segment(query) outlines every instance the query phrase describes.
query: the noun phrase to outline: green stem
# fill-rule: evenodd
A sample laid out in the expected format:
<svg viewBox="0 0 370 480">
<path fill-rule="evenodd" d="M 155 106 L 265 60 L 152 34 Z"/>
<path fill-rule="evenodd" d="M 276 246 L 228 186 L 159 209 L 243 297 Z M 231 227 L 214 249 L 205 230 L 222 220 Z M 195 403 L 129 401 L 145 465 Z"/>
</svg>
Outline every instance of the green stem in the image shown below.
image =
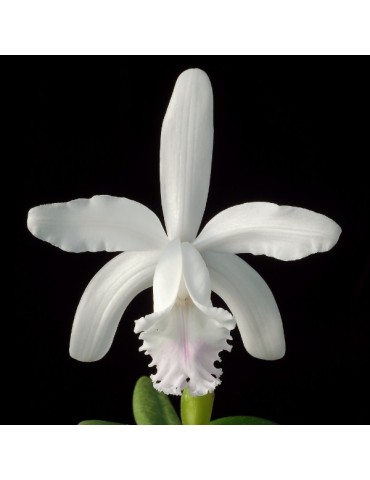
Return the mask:
<svg viewBox="0 0 370 480">
<path fill-rule="evenodd" d="M 185 388 L 182 395 L 181 400 L 181 419 L 183 425 L 204 425 L 209 424 L 211 417 L 214 399 L 214 394 L 210 393 L 203 396 L 192 397 L 189 392 L 189 388 Z"/>
</svg>

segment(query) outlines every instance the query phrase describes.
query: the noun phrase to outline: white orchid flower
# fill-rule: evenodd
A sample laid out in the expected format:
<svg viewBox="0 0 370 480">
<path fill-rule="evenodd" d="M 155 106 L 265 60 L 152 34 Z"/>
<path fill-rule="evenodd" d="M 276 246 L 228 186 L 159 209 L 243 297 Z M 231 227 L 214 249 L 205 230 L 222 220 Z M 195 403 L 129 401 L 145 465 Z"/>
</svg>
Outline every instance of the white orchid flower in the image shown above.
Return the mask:
<svg viewBox="0 0 370 480">
<path fill-rule="evenodd" d="M 69 252 L 123 251 L 100 270 L 87 287 L 78 306 L 71 335 L 70 354 L 73 358 L 87 362 L 99 360 L 108 352 L 123 313 L 131 300 L 143 290 L 153 286 L 154 312 L 136 321 L 135 330 L 143 341 L 142 349 L 153 358 L 150 366 L 156 366 L 157 372 L 152 377 L 155 388 L 168 394 L 180 394 L 187 385 L 192 397 L 212 392 L 220 382 L 221 369 L 214 366 L 222 350 L 231 351 L 230 332 L 237 323 L 246 350 L 256 358 L 275 361 L 285 355 L 285 343 L 282 322 L 273 294 L 261 276 L 235 253 L 261 254 L 284 260 L 296 260 L 314 253 L 327 251 L 335 245 L 341 232 L 340 226 L 326 216 L 301 208 L 258 202 L 234 206 L 216 215 L 197 236 L 207 199 L 211 168 L 213 141 L 213 96 L 209 77 L 198 68 L 182 72 L 176 83 L 162 126 L 160 157 L 160 175 L 162 204 L 167 235 L 157 216 L 145 206 L 129 199 L 109 196 L 95 196 L 91 198 L 38 206 L 29 211 L 28 228 L 33 235 Z M 211 305 L 211 290 L 222 298 L 233 314 Z"/>
</svg>

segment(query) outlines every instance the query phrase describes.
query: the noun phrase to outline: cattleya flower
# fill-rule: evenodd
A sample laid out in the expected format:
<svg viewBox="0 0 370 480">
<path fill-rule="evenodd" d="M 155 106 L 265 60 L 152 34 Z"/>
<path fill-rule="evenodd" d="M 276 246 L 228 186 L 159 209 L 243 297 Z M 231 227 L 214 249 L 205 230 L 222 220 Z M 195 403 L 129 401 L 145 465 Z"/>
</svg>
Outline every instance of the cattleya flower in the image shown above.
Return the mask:
<svg viewBox="0 0 370 480">
<path fill-rule="evenodd" d="M 211 84 L 206 74 L 197 68 L 182 72 L 176 83 L 162 126 L 160 157 L 161 196 L 166 232 L 157 216 L 145 206 L 132 200 L 104 195 L 35 207 L 29 211 L 28 227 L 33 235 L 68 252 L 123 251 L 100 270 L 87 287 L 77 308 L 71 335 L 70 354 L 73 358 L 87 362 L 99 360 L 108 352 L 121 317 L 130 301 L 143 290 L 153 286 L 154 312 L 136 321 L 135 329 L 143 343 L 140 349 L 152 357 L 152 365 L 158 369 L 152 377 L 155 388 L 168 394 L 180 394 L 186 386 L 193 397 L 212 392 L 220 382 L 221 369 L 214 366 L 222 350 L 231 351 L 230 332 L 237 323 L 246 350 L 255 357 L 267 360 L 280 359 L 286 351 L 281 317 L 272 292 L 258 273 L 235 253 L 262 254 L 286 261 L 299 259 L 314 253 L 327 251 L 335 245 L 342 230 L 332 219 L 306 209 L 261 202 L 246 203 L 226 209 L 211 219 L 197 236 L 207 200 L 210 176 L 213 142 L 213 98 Z M 232 313 L 211 304 L 211 290 L 222 298 Z"/>
</svg>

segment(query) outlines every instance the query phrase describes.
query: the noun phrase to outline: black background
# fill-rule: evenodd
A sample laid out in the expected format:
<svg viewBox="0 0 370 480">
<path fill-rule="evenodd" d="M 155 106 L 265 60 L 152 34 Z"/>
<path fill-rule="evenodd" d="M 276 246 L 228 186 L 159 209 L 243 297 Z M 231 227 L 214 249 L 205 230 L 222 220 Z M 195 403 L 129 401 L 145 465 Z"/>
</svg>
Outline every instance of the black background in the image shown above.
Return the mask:
<svg viewBox="0 0 370 480">
<path fill-rule="evenodd" d="M 366 283 L 369 273 L 369 205 L 368 182 L 369 93 L 364 69 L 328 59 L 269 57 L 82 57 L 37 59 L 37 66 L 23 65 L 21 58 L 11 74 L 14 82 L 8 93 L 16 118 L 11 126 L 17 139 L 13 144 L 11 162 L 15 175 L 12 202 L 15 225 L 6 256 L 14 257 L 15 274 L 12 289 L 15 299 L 3 303 L 12 308 L 3 321 L 11 330 L 3 339 L 4 398 L 9 401 L 2 411 L 2 424 L 74 424 L 91 417 L 132 424 L 131 399 L 136 378 L 149 373 L 148 358 L 137 351 L 141 342 L 133 332 L 133 320 L 152 311 L 150 290 L 138 296 L 126 310 L 109 354 L 98 363 L 84 364 L 68 357 L 69 338 L 75 310 L 85 287 L 94 274 L 114 255 L 106 253 L 69 254 L 33 237 L 26 229 L 27 210 L 33 206 L 101 194 L 124 196 L 145 204 L 162 218 L 159 184 L 159 145 L 161 124 L 176 78 L 185 68 L 198 67 L 207 71 L 213 85 L 215 101 L 215 137 L 213 166 L 208 201 L 202 225 L 223 208 L 250 201 L 266 201 L 304 207 L 327 215 L 339 223 L 344 231 L 334 250 L 289 263 L 262 256 L 242 255 L 264 278 L 274 293 L 282 315 L 287 343 L 286 358 L 275 362 L 258 361 L 245 352 L 236 329 L 233 352 L 223 354 L 223 383 L 216 391 L 214 417 L 241 414 L 262 416 L 284 424 L 369 423 L 367 388 L 369 339 Z M 172 397 L 177 407 L 180 399 Z"/>
</svg>

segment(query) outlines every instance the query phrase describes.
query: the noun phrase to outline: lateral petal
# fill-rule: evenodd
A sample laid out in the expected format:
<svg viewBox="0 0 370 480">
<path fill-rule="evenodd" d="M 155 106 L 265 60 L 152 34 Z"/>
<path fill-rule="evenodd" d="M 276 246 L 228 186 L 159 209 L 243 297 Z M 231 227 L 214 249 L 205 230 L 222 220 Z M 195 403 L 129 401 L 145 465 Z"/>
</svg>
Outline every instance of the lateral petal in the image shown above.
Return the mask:
<svg viewBox="0 0 370 480">
<path fill-rule="evenodd" d="M 329 251 L 337 242 L 341 232 L 339 225 L 329 218 L 323 215 L 303 208 L 287 206 L 280 206 L 272 203 L 258 202 L 252 202 L 232 207 L 221 212 L 208 222 L 193 244 L 200 251 L 210 250 L 224 252 L 262 254 L 282 260 L 296 260 L 314 253 Z"/>
<path fill-rule="evenodd" d="M 212 290 L 225 301 L 234 316 L 246 350 L 254 357 L 267 360 L 277 360 L 285 355 L 285 342 L 283 328 L 280 313 L 272 292 L 260 275 L 238 256 L 227 253 L 206 252 L 202 254 L 210 273 L 211 285 Z"/>
<path fill-rule="evenodd" d="M 70 355 L 77 360 L 88 362 L 99 360 L 107 353 L 111 345 L 120 320 L 127 306 L 136 295 L 152 285 L 155 266 L 158 260 L 159 251 L 151 252 L 126 252 L 119 255 L 105 265 L 93 278 L 87 287 L 81 299 L 77 309 L 73 325 L 70 343 Z"/>
<path fill-rule="evenodd" d="M 33 235 L 40 239 L 69 252 L 83 252 L 87 251 L 94 252 L 104 250 L 110 252 L 132 250 L 136 251 L 145 250 L 156 250 L 164 247 L 168 240 L 163 228 L 157 216 L 149 209 L 140 203 L 124 198 L 115 197 L 107 195 L 101 195 L 86 199 L 79 199 L 64 203 L 47 204 L 32 208 L 29 212 L 27 222 L 28 228 Z"/>
</svg>

